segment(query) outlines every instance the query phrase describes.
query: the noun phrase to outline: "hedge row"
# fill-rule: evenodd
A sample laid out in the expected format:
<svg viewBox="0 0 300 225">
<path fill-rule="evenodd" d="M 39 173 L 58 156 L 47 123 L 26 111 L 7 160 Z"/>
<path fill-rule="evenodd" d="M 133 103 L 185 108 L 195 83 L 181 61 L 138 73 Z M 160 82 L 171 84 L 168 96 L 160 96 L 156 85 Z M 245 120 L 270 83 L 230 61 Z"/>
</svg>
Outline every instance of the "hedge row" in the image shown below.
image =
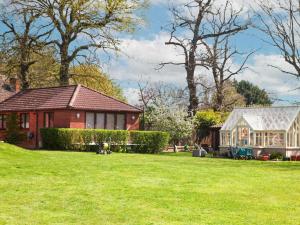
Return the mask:
<svg viewBox="0 0 300 225">
<path fill-rule="evenodd" d="M 155 154 L 153 153 L 158 153 L 164 150 L 164 148 L 168 145 L 169 139 L 170 138 L 169 134 L 165 132 L 153 131 L 131 131 L 130 134 L 130 138 L 133 144 L 138 144 L 137 146 L 133 146 L 133 152 L 140 153 L 150 153 Z"/>
<path fill-rule="evenodd" d="M 157 153 L 162 151 L 168 144 L 169 138 L 169 134 L 164 132 L 148 131 L 136 131 L 110 130 L 88 129 L 80 129 L 58 128 L 44 128 L 40 130 L 43 142 L 43 148 L 47 149 L 56 150 L 66 150 L 89 151 L 95 151 L 98 146 L 90 146 L 87 144 L 94 142 L 98 144 L 105 142 L 117 144 L 112 146 L 110 150 L 118 152 L 121 151 L 125 151 L 125 144 L 130 140 L 133 145 L 131 149 L 132 152 L 141 153 Z"/>
</svg>

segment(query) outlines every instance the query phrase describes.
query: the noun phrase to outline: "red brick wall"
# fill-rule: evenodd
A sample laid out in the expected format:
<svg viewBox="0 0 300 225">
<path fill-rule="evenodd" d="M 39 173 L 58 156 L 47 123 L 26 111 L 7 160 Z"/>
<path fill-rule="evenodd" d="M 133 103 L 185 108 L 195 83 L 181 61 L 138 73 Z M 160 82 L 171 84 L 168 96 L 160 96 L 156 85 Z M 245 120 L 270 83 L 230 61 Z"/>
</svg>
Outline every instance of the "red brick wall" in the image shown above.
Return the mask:
<svg viewBox="0 0 300 225">
<path fill-rule="evenodd" d="M 54 127 L 57 128 L 70 128 L 70 121 L 71 113 L 73 112 L 66 110 L 63 110 L 59 111 L 55 111 L 54 114 Z"/>
<path fill-rule="evenodd" d="M 70 114 L 70 128 L 79 128 L 84 129 L 85 127 L 85 112 L 83 111 L 71 111 Z M 77 118 L 77 113 L 79 116 L 79 118 Z"/>
</svg>

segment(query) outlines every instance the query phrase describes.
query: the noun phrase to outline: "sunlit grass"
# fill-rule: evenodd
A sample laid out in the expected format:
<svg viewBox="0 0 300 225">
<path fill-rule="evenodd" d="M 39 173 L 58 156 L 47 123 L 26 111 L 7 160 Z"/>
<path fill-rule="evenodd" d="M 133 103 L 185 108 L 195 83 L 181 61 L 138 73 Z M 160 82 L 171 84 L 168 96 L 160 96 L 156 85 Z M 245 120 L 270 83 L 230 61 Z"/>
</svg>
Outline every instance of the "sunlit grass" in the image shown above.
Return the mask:
<svg viewBox="0 0 300 225">
<path fill-rule="evenodd" d="M 237 161 L 223 159 L 197 158 L 192 158 L 190 153 L 173 153 L 157 155 L 115 154 L 105 156 L 87 153 L 36 151 L 28 151 L 9 145 L 0 143 L 0 224 L 107 224 L 118 225 L 169 224 L 173 225 L 182 224 L 271 224 L 299 224 L 300 218 L 300 162 L 281 162 Z"/>
</svg>

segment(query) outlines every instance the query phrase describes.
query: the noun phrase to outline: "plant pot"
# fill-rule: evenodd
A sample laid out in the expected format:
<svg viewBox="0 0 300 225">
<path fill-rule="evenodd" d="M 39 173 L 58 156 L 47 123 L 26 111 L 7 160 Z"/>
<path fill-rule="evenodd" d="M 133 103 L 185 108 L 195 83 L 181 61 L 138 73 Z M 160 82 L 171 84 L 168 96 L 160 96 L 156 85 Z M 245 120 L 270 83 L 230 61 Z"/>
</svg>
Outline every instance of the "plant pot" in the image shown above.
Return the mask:
<svg viewBox="0 0 300 225">
<path fill-rule="evenodd" d="M 297 160 L 297 156 L 296 155 L 292 155 L 291 157 L 291 161 L 296 161 Z"/>
<path fill-rule="evenodd" d="M 263 155 L 261 158 L 262 161 L 268 161 L 269 160 L 269 156 L 267 155 Z"/>
</svg>

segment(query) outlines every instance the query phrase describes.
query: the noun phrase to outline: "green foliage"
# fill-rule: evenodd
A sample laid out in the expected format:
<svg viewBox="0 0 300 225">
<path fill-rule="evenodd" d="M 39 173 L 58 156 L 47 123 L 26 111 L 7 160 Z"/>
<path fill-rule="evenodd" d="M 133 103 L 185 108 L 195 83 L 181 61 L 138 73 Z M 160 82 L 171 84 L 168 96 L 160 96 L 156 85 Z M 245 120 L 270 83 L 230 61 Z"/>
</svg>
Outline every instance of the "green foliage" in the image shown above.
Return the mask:
<svg viewBox="0 0 300 225">
<path fill-rule="evenodd" d="M 98 144 L 105 142 L 117 145 L 112 145 L 111 150 L 116 152 L 125 151 L 124 147 L 128 142 L 129 136 L 130 136 L 132 143 L 140 145 L 132 148 L 132 152 L 143 153 L 157 153 L 162 151 L 168 144 L 169 138 L 169 134 L 165 132 L 153 131 L 149 132 L 137 131 L 111 130 L 89 129 L 80 129 L 58 128 L 41 128 L 41 134 L 43 142 L 43 147 L 47 149 L 58 150 L 70 150 L 89 151 L 93 151 L 95 147 L 88 146 L 88 144 L 94 142 Z"/>
<path fill-rule="evenodd" d="M 284 156 L 283 155 L 282 153 L 278 152 L 273 152 L 275 153 L 271 153 L 270 158 L 272 160 L 276 159 L 281 160 L 282 160 Z"/>
<path fill-rule="evenodd" d="M 126 101 L 126 99 L 123 94 L 123 92 L 119 85 L 114 82 L 107 74 L 103 73 L 99 67 L 94 65 L 82 64 L 79 66 L 75 66 L 71 68 L 72 77 L 71 78 L 71 83 L 77 84 L 81 84 L 93 89 L 101 92 L 108 95 L 116 98 L 122 101 Z"/>
<path fill-rule="evenodd" d="M 206 110 L 204 111 L 198 111 L 195 116 L 194 118 L 195 128 L 196 126 L 198 136 L 200 140 L 207 136 L 209 133 L 209 128 L 214 125 L 220 124 L 224 122 L 228 116 L 228 113 L 226 112 L 218 112 L 211 110 Z"/>
<path fill-rule="evenodd" d="M 111 130 L 89 129 L 80 129 L 58 128 L 44 128 L 40 130 L 43 142 L 43 147 L 47 149 L 72 150 L 91 151 L 95 149 L 87 144 L 94 142 L 99 144 L 103 142 L 108 142 L 116 144 L 120 144 L 120 146 L 111 150 L 118 151 L 122 150 L 122 145 L 127 143 L 129 135 L 129 131 L 117 130 Z"/>
<path fill-rule="evenodd" d="M 147 110 L 145 114 L 145 123 L 148 130 L 168 132 L 170 135 L 170 141 L 174 143 L 183 142 L 191 138 L 193 129 L 193 122 L 192 118 L 188 116 L 188 114 L 184 108 L 175 108 L 167 107 L 163 105 L 159 105 L 159 107 L 152 107 Z"/>
<path fill-rule="evenodd" d="M 138 144 L 132 148 L 132 151 L 138 153 L 151 153 L 153 154 L 161 152 L 168 146 L 170 136 L 167 132 L 151 131 L 134 131 L 130 132 L 130 138 L 132 142 L 132 144 Z"/>
<path fill-rule="evenodd" d="M 246 101 L 246 105 L 248 106 L 253 105 L 272 105 L 273 102 L 272 101 L 268 95 L 268 93 L 263 89 L 261 89 L 257 86 L 253 84 L 248 81 L 243 80 L 239 82 L 235 81 L 234 80 L 234 84 L 236 89 L 239 94 L 243 95 Z"/>
<path fill-rule="evenodd" d="M 25 137 L 23 133 L 21 132 L 20 127 L 20 123 L 19 116 L 15 113 L 10 113 L 6 118 L 6 127 L 7 125 L 6 133 L 6 137 L 5 141 L 8 143 L 13 144 L 17 144 L 21 142 Z"/>
</svg>

